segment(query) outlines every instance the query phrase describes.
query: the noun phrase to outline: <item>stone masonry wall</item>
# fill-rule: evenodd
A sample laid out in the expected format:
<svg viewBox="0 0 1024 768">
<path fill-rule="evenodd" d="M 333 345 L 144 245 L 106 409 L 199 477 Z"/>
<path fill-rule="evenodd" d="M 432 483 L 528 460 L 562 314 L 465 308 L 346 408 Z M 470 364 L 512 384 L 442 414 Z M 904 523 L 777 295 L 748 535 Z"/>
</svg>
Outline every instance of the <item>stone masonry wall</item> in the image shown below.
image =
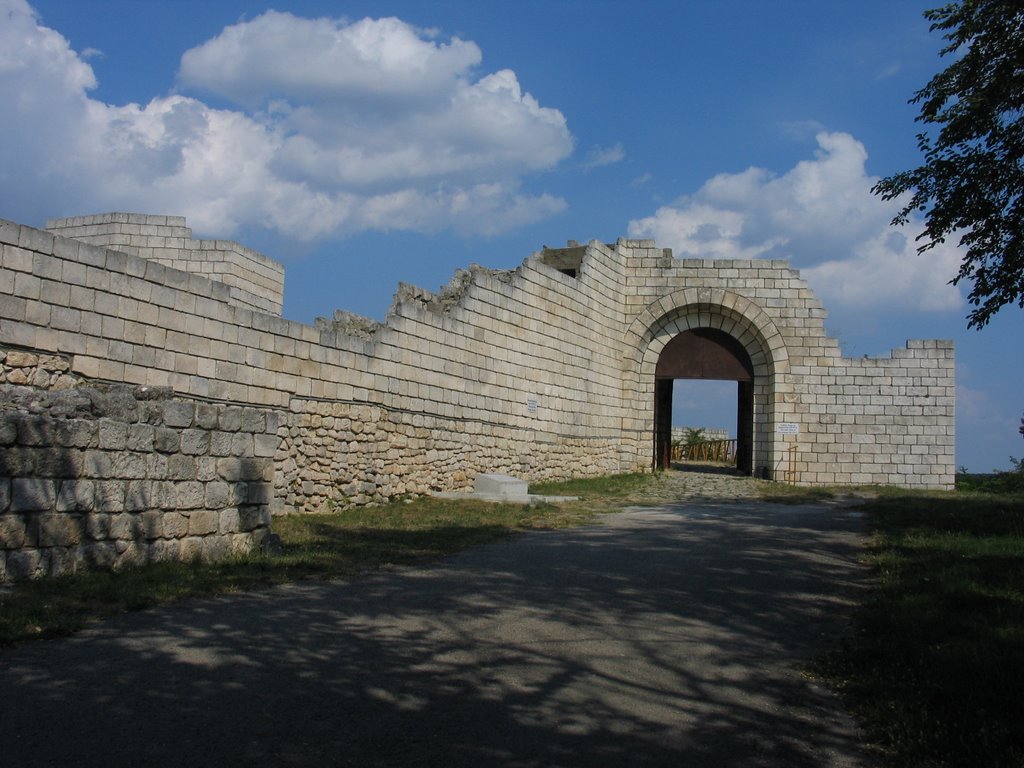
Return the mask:
<svg viewBox="0 0 1024 768">
<path fill-rule="evenodd" d="M 191 401 L 172 397 L 171 392 L 129 386 L 46 388 L 0 383 L 0 582 L 75 571 L 86 566 L 118 567 L 166 559 L 214 559 L 259 547 L 268 533 L 279 414 L 271 411 Z M 0 351 L 0 357 L 22 364 L 25 353 Z"/>
<path fill-rule="evenodd" d="M 651 241 L 620 242 L 617 249 L 628 259 L 626 303 L 633 318 L 626 380 L 627 396 L 632 395 L 626 438 L 634 435 L 639 456 L 646 452 L 652 424 L 653 373 L 658 354 L 668 340 L 688 327 L 721 328 L 743 342 L 759 370 L 755 410 L 755 468 L 763 467 L 769 476 L 806 484 L 879 484 L 953 488 L 955 460 L 955 359 L 951 340 L 912 340 L 886 357 L 845 358 L 824 329 L 825 310 L 796 271 L 784 261 L 674 259 Z M 794 435 L 778 431 L 781 422 L 798 430 Z"/>
<path fill-rule="evenodd" d="M 799 483 L 868 482 L 950 487 L 953 475 L 953 354 L 950 342 L 914 342 L 884 358 L 846 359 L 823 331 L 824 310 L 796 271 L 785 262 L 677 260 L 650 241 L 631 240 L 543 250 L 508 272 L 472 266 L 436 292 L 401 284 L 383 324 L 343 312 L 309 327 L 239 303 L 235 289 L 196 272 L 169 267 L 131 237 L 155 237 L 170 248 L 183 219 L 107 214 L 64 221 L 59 228 L 82 238 L 128 236 L 129 244 L 99 245 L 0 220 L 0 343 L 8 352 L 4 377 L 25 385 L 123 384 L 170 391 L 197 407 L 257 409 L 273 415 L 254 455 L 215 457 L 266 460 L 274 513 L 308 512 L 442 490 L 468 489 L 480 472 L 506 472 L 532 481 L 651 468 L 655 369 L 659 353 L 674 336 L 688 328 L 717 327 L 745 346 L 754 366 L 754 466 Z M 114 232 L 114 225 L 169 229 L 153 236 Z M 797 436 L 779 431 L 779 425 L 797 426 Z"/>
<path fill-rule="evenodd" d="M 199 274 L 227 285 L 231 303 L 280 316 L 283 302 L 284 272 L 282 266 L 261 254 L 231 241 L 194 239 L 183 217 L 120 213 L 108 213 L 49 220 L 46 229 L 61 236 L 139 256 L 177 270 Z"/>
</svg>

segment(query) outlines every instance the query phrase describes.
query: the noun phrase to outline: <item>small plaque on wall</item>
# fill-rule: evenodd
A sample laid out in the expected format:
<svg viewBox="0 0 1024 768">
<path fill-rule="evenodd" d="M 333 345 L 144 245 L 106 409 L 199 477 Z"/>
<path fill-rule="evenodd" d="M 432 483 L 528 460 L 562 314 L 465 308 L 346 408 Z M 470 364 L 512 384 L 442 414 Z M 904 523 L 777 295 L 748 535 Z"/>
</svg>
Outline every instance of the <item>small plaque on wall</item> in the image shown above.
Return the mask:
<svg viewBox="0 0 1024 768">
<path fill-rule="evenodd" d="M 799 434 L 800 430 L 798 423 L 785 422 L 777 423 L 777 433 L 784 434 Z"/>
<path fill-rule="evenodd" d="M 537 412 L 538 404 L 537 400 L 535 398 L 531 398 L 527 400 L 527 408 L 529 413 L 533 414 Z"/>
</svg>

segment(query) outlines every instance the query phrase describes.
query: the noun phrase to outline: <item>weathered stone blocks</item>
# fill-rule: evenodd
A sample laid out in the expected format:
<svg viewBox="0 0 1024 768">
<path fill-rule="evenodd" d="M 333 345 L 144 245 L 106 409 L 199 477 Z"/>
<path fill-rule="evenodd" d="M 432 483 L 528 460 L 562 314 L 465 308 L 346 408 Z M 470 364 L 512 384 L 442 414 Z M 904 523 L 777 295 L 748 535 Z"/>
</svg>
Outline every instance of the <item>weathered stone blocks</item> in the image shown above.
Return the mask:
<svg viewBox="0 0 1024 768">
<path fill-rule="evenodd" d="M 83 567 L 117 567 L 182 557 L 208 559 L 256 547 L 269 521 L 273 467 L 271 459 L 252 456 L 254 432 L 219 432 L 223 406 L 167 399 L 151 400 L 153 392 L 140 390 L 128 401 L 124 392 L 83 390 L 45 402 L 27 392 L 8 390 L 0 392 L 0 433 L 8 442 L 0 458 L 0 579 L 13 580 L 73 571 Z M 239 429 L 266 426 L 268 420 L 251 409 L 233 408 L 226 421 Z M 230 480 L 218 475 L 218 461 L 226 461 Z M 15 363 L 35 364 L 33 357 L 15 355 Z M 211 455 L 211 448 L 225 448 L 227 456 Z M 237 505 L 246 503 L 245 528 Z M 207 544 L 210 538 L 223 538 L 221 544 Z M 231 449 L 240 449 L 242 456 L 230 456 Z M 212 435 L 226 436 L 226 441 L 211 439 Z M 276 440 L 276 435 L 259 437 Z"/>
<path fill-rule="evenodd" d="M 0 418 L 0 514 L 26 518 L 55 513 L 83 516 L 82 541 L 21 562 L 16 571 L 46 572 L 56 563 L 120 563 L 136 557 L 208 557 L 224 548 L 203 542 L 221 536 L 231 551 L 259 544 L 265 512 L 315 511 L 440 490 L 467 489 L 481 473 L 504 473 L 533 481 L 650 467 L 657 354 L 675 335 L 698 326 L 722 330 L 744 345 L 755 367 L 752 449 L 757 467 L 788 470 L 798 483 L 894 482 L 944 488 L 952 483 L 954 424 L 953 351 L 948 342 L 912 342 L 883 359 L 846 359 L 823 331 L 824 309 L 785 261 L 676 259 L 650 241 L 630 240 L 541 251 L 512 272 L 471 267 L 437 293 L 402 285 L 385 324 L 345 317 L 308 326 L 283 320 L 246 301 L 277 284 L 274 269 L 237 247 L 192 240 L 183 220 L 115 214 L 53 222 L 55 229 L 79 242 L 0 222 L 0 384 L 16 382 L 33 392 Z M 217 534 L 188 534 L 193 512 L 217 511 Z M 246 268 L 212 282 L 197 274 L 207 268 L 229 266 L 228 252 L 245 259 Z M 88 378 L 140 384 L 128 397 L 116 388 L 76 389 Z M 126 528 L 136 539 L 109 538 L 110 522 L 121 514 L 143 522 Z M 794 449 L 774 430 L 781 421 L 799 425 Z M 38 548 L 28 524 L 24 548 Z M 24 480 L 53 481 L 53 486 L 28 486 Z"/>
</svg>

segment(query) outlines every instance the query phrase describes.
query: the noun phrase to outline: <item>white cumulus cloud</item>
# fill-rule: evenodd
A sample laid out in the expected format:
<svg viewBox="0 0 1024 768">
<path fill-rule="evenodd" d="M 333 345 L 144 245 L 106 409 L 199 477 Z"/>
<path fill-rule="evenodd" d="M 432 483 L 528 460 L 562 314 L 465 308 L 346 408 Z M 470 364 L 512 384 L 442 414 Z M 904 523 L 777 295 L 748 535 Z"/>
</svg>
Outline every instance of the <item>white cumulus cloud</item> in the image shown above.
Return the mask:
<svg viewBox="0 0 1024 768">
<path fill-rule="evenodd" d="M 183 214 L 200 233 L 231 237 L 242 227 L 263 226 L 300 238 L 339 236 L 369 229 L 430 231 L 449 227 L 472 235 L 501 232 L 557 213 L 567 206 L 561 198 L 522 190 L 523 175 L 552 167 L 571 153 L 574 142 L 561 112 L 538 104 L 509 69 L 478 76 L 481 52 L 474 42 L 444 39 L 394 18 L 359 20 L 307 19 L 272 11 L 230 27 L 182 56 L 178 93 L 156 95 L 148 104 L 106 104 L 90 96 L 98 83 L 84 53 L 76 53 L 59 32 L 45 27 L 25 0 L 0 0 L 0 99 L 9 108 L 0 126 L 0 215 L 34 221 L 53 215 L 119 210 Z"/>
<path fill-rule="evenodd" d="M 962 256 L 953 244 L 945 244 L 919 256 L 914 239 L 923 227 L 917 219 L 901 229 L 889 225 L 900 205 L 883 201 L 869 191 L 878 179 L 865 172 L 867 153 L 863 145 L 848 134 L 821 132 L 816 137 L 818 149 L 812 159 L 802 161 L 781 176 L 755 166 L 739 173 L 716 175 L 695 192 L 657 210 L 652 216 L 629 222 L 629 234 L 634 237 L 654 238 L 660 245 L 672 247 L 676 258 L 785 258 L 798 268 L 825 304 L 848 308 L 897 307 L 912 310 L 937 311 L 959 309 L 964 302 L 959 290 L 947 283 L 956 273 Z"/>
</svg>

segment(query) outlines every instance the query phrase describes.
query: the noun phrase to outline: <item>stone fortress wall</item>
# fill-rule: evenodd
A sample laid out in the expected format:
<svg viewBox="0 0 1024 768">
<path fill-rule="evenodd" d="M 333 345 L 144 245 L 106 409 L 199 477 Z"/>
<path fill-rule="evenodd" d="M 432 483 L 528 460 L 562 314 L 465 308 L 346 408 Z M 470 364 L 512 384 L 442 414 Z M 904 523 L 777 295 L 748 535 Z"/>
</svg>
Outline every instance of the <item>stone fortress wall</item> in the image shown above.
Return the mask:
<svg viewBox="0 0 1024 768">
<path fill-rule="evenodd" d="M 545 249 L 508 272 L 471 266 L 436 293 L 401 284 L 384 324 L 342 312 L 309 326 L 280 318 L 283 272 L 273 261 L 231 242 L 194 240 L 180 217 L 106 214 L 50 222 L 51 232 L 0 220 L 0 354 L 59 361 L 57 375 L 3 369 L 8 388 L 128 387 L 161 393 L 163 408 L 203 411 L 202 431 L 229 433 L 209 409 L 245 409 L 262 415 L 265 432 L 253 431 L 253 455 L 234 457 L 268 462 L 242 476 L 218 474 L 228 456 L 202 453 L 205 483 L 244 483 L 221 508 L 222 487 L 213 492 L 214 503 L 175 511 L 186 516 L 216 510 L 219 536 L 233 536 L 234 548 L 249 546 L 263 537 L 265 513 L 311 512 L 437 490 L 466 490 L 480 472 L 503 472 L 533 481 L 651 468 L 655 366 L 665 343 L 687 328 L 717 328 L 740 340 L 755 366 L 753 464 L 759 471 L 805 484 L 876 483 L 948 488 L 954 480 L 954 362 L 951 342 L 918 340 L 884 358 L 843 358 L 836 343 L 824 335 L 822 306 L 787 262 L 678 260 L 649 241 L 629 240 Z M 68 549 L 92 542 L 89 503 L 66 510 L 47 504 L 80 471 L 73 466 L 55 475 L 0 459 L 0 571 L 9 575 L 11 555 L 60 539 Z M 160 535 L 124 562 L 173 551 L 218 554 L 224 544 L 182 544 L 187 537 Z M 31 434 L 22 415 L 3 413 L 5 458 Z M 42 521 L 69 511 L 76 515 L 75 536 L 43 537 Z M 37 572 L 58 572 L 90 559 L 66 553 L 33 559 Z M 79 478 L 122 481 L 164 482 L 166 477 Z M 43 476 L 42 499 L 28 502 L 27 494 Z M 141 522 L 128 527 L 144 538 L 156 530 Z M 236 530 L 233 509 L 255 527 Z M 154 508 L 123 510 L 141 521 Z M 800 434 L 781 434 L 776 427 L 796 424 Z"/>
</svg>

